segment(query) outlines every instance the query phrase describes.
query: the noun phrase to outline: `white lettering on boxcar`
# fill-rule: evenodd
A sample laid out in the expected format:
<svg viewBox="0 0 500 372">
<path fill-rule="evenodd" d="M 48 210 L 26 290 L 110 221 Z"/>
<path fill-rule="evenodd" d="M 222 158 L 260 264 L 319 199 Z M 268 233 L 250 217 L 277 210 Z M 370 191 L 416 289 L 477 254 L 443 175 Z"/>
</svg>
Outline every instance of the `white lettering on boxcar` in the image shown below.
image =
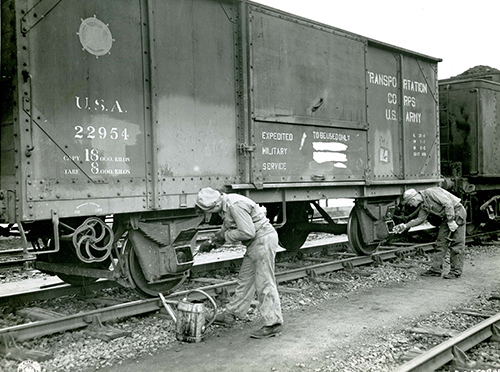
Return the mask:
<svg viewBox="0 0 500 372">
<path fill-rule="evenodd" d="M 263 147 L 262 150 L 262 154 L 265 155 L 287 155 L 288 149 L 289 148 L 285 148 L 267 147 Z"/>
<path fill-rule="evenodd" d="M 378 73 L 375 73 L 371 71 L 367 71 L 368 77 L 368 82 L 371 84 L 385 86 L 392 87 L 396 88 L 398 85 L 397 81 L 397 77 Z"/>
<path fill-rule="evenodd" d="M 72 160 L 77 162 L 80 161 L 80 157 L 77 155 L 72 156 L 70 157 L 66 155 L 63 155 L 63 159 L 64 161 L 68 161 Z"/>
<path fill-rule="evenodd" d="M 415 123 L 421 123 L 421 118 L 422 114 L 420 113 L 411 112 L 407 112 L 405 118 L 406 122 Z"/>
<path fill-rule="evenodd" d="M 388 93 L 388 103 L 391 104 L 397 105 L 398 101 L 397 98 L 397 94 L 393 93 Z"/>
<path fill-rule="evenodd" d="M 74 127 L 75 133 L 74 138 L 80 139 L 84 138 L 93 139 L 101 139 L 103 140 L 108 138 L 112 140 L 117 140 L 119 139 L 128 140 L 129 136 L 127 128 L 125 128 L 119 132 L 117 127 L 112 127 L 111 129 L 104 127 L 100 127 L 88 126 L 85 128 L 82 126 L 78 125 Z"/>
<path fill-rule="evenodd" d="M 287 168 L 287 163 L 285 162 L 270 162 L 266 163 L 263 163 L 262 166 L 263 171 L 271 171 L 276 170 L 285 171 Z"/>
<path fill-rule="evenodd" d="M 76 206 L 74 213 L 75 214 L 79 214 L 84 207 L 86 209 L 84 210 L 88 210 L 92 211 L 92 210 L 96 213 L 100 213 L 104 210 L 103 209 L 99 204 L 92 202 L 87 202 Z"/>
<path fill-rule="evenodd" d="M 293 134 L 291 133 L 270 132 L 264 132 L 263 130 L 262 135 L 262 139 L 265 140 L 285 141 L 293 141 Z"/>
<path fill-rule="evenodd" d="M 397 114 L 396 110 L 390 109 L 385 109 L 385 115 L 387 120 L 391 120 L 394 121 L 398 120 L 397 118 Z"/>
<path fill-rule="evenodd" d="M 428 93 L 428 89 L 427 84 L 422 83 L 420 82 L 407 79 L 403 79 L 403 89 L 411 91 L 425 94 Z"/>
<path fill-rule="evenodd" d="M 124 110 L 118 100 L 112 101 L 112 105 L 110 109 L 109 106 L 104 99 L 96 99 L 91 103 L 90 97 L 83 97 L 75 96 L 76 102 L 76 107 L 81 110 L 85 110 L 85 109 L 102 112 L 110 112 L 127 113 L 127 110 Z"/>
<path fill-rule="evenodd" d="M 130 157 L 115 157 L 114 161 L 117 162 L 130 162 Z"/>
<path fill-rule="evenodd" d="M 426 133 L 413 133 L 412 138 L 412 144 L 413 156 L 418 157 L 426 157 L 427 155 Z"/>
<path fill-rule="evenodd" d="M 417 106 L 417 102 L 415 97 L 405 95 L 404 98 L 404 105 L 407 106 L 415 107 Z"/>
<path fill-rule="evenodd" d="M 380 162 L 387 163 L 389 162 L 389 149 L 382 147 L 380 147 L 380 156 L 379 158 Z"/>
<path fill-rule="evenodd" d="M 350 141 L 350 136 L 349 134 L 339 133 L 319 132 L 313 131 L 313 139 L 327 140 L 342 141 L 346 142 Z"/>
</svg>

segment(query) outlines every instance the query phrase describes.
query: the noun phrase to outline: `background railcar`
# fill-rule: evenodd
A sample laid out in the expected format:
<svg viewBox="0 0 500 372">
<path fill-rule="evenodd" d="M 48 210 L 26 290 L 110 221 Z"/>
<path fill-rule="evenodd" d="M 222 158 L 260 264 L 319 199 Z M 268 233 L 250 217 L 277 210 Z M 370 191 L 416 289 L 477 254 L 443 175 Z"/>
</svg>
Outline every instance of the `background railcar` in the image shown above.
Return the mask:
<svg viewBox="0 0 500 372">
<path fill-rule="evenodd" d="M 445 181 L 444 185 L 462 199 L 467 209 L 468 215 L 468 234 L 491 230 L 500 220 L 499 192 L 500 188 L 500 119 L 499 115 L 500 107 L 500 71 L 484 66 L 476 66 L 457 76 L 439 81 L 441 149 L 441 168 Z"/>
<path fill-rule="evenodd" d="M 149 295 L 170 290 L 183 281 L 192 263 L 197 226 L 201 221 L 193 209 L 196 192 L 206 186 L 247 195 L 264 205 L 277 228 L 284 248 L 298 249 L 311 231 L 346 232 L 356 252 L 369 255 L 389 235 L 393 209 L 399 196 L 408 187 L 424 188 L 440 182 L 437 64 L 440 60 L 247 1 L 215 0 L 114 0 L 98 1 L 2 0 L 2 113 L 1 124 L 0 223 L 17 224 L 36 249 L 38 268 L 55 273 L 68 282 L 81 284 L 105 276 Z M 335 224 L 319 206 L 319 199 L 351 198 L 357 200 L 347 225 Z M 310 223 L 314 207 L 324 214 L 327 224 Z M 113 216 L 112 229 L 103 217 Z M 116 243 L 126 235 L 127 241 L 123 247 Z"/>
</svg>

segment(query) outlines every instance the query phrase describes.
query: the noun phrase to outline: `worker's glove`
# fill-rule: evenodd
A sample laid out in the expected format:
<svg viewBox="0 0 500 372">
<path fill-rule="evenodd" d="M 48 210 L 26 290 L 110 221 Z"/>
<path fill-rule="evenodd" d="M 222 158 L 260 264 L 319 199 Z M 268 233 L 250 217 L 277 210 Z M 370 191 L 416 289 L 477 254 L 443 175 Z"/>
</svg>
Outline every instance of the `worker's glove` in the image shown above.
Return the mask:
<svg viewBox="0 0 500 372">
<path fill-rule="evenodd" d="M 452 221 L 448 221 L 447 223 L 450 230 L 452 232 L 456 231 L 458 229 L 458 225 L 454 220 Z"/>
<path fill-rule="evenodd" d="M 225 235 L 224 231 L 221 230 L 216 233 L 215 233 L 211 239 L 214 242 L 221 245 L 225 243 Z"/>
<path fill-rule="evenodd" d="M 213 240 L 209 239 L 201 244 L 199 248 L 198 252 L 204 253 L 209 252 L 215 248 L 216 248 L 216 244 L 211 241 Z"/>
<path fill-rule="evenodd" d="M 407 228 L 406 224 L 402 223 L 397 225 L 393 228 L 393 232 L 397 234 L 400 234 L 404 232 Z"/>
</svg>

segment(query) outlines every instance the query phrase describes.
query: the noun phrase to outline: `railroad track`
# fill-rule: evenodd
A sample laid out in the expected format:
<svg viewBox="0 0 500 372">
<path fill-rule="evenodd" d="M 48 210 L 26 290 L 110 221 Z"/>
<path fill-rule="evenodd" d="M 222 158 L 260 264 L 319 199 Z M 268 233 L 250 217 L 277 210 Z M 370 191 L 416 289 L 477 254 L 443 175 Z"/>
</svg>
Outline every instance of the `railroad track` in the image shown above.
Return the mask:
<svg viewBox="0 0 500 372">
<path fill-rule="evenodd" d="M 23 253 L 23 251 L 19 252 L 16 248 L 16 250 L 8 250 L 12 252 L 1 251 L 0 258 L 0 268 L 22 267 L 30 263 L 35 261 L 35 255 L 30 254 L 26 257 Z"/>
<path fill-rule="evenodd" d="M 0 339 L 12 341 L 10 342 L 22 341 L 66 331 L 85 329 L 93 329 L 92 325 L 143 314 L 151 314 L 163 309 L 163 304 L 158 298 L 134 301 L 68 316 L 61 316 L 56 318 L 0 329 Z M 396 248 L 389 246 L 381 246 L 379 252 L 370 257 L 352 257 L 322 262 L 325 258 L 310 257 L 308 252 L 327 251 L 338 257 L 345 253 L 338 253 L 338 245 L 317 241 L 306 250 L 304 260 L 315 264 L 276 273 L 277 282 L 281 284 L 294 280 L 308 277 L 310 283 L 323 283 L 322 274 L 346 269 L 351 270 L 351 275 L 356 275 L 356 271 L 363 275 L 363 270 L 355 269 L 357 267 L 374 263 L 381 263 L 397 258 L 413 256 L 433 250 L 433 243 L 431 242 L 410 246 L 404 244 Z M 227 295 L 235 289 L 236 281 L 230 280 L 198 288 L 206 291 L 212 296 Z M 174 293 L 167 297 L 167 302 L 174 305 L 189 292 L 190 289 Z M 338 242 L 335 244 L 345 244 L 345 242 Z M 191 293 L 190 298 L 197 297 Z M 286 290 L 290 288 L 279 286 Z M 328 282 L 327 278 L 324 282 Z"/>
<path fill-rule="evenodd" d="M 52 334 L 86 327 L 92 324 L 105 322 L 142 314 L 159 311 L 164 307 L 161 300 L 157 298 L 140 300 L 107 307 L 92 311 L 40 321 L 9 327 L 0 330 L 0 338 L 22 341 Z M 424 253 L 434 249 L 433 242 L 395 248 L 391 247 L 381 247 L 380 251 L 370 256 L 359 256 L 341 259 L 333 259 L 328 262 L 322 262 L 275 273 L 278 284 L 307 277 L 316 282 L 322 282 L 320 275 L 345 269 L 351 270 L 359 266 L 368 265 L 408 256 Z M 233 280 L 206 286 L 198 287 L 210 295 L 215 296 L 224 293 L 233 293 L 237 280 Z M 171 294 L 165 298 L 172 304 L 176 304 L 178 300 L 184 297 L 191 289 Z M 325 249 L 325 244 L 319 244 L 309 249 Z M 197 298 L 194 293 L 190 298 Z"/>
<path fill-rule="evenodd" d="M 113 281 L 105 280 L 100 280 L 95 283 L 90 284 L 83 287 L 72 286 L 61 281 L 59 284 L 55 284 L 32 290 L 0 295 L 0 306 L 10 306 L 17 307 L 29 302 L 45 300 L 56 298 L 68 295 L 81 295 L 108 288 L 119 287 L 120 285 Z M 217 257 L 197 263 L 191 268 L 191 273 L 196 275 L 203 272 L 217 270 L 227 268 L 237 268 L 241 263 L 243 253 L 237 253 L 235 257 L 219 260 Z M 326 250 L 330 250 L 335 251 L 347 249 L 347 239 L 339 239 L 335 242 L 329 239 L 306 244 L 301 250 L 302 254 L 312 254 Z M 277 259 L 283 259 L 289 256 L 294 256 L 297 254 L 281 249 L 277 254 Z M 204 257 L 210 258 L 208 254 Z"/>
<path fill-rule="evenodd" d="M 466 356 L 465 352 L 483 342 L 488 341 L 500 342 L 500 313 L 491 317 L 461 333 L 430 349 L 419 356 L 400 366 L 395 372 L 424 372 L 433 371 L 446 365 L 451 362 L 451 370 L 465 370 L 490 371 L 499 369 L 500 365 L 487 365 L 471 360 Z"/>
<path fill-rule="evenodd" d="M 19 307 L 28 302 L 47 300 L 69 295 L 82 295 L 108 288 L 118 287 L 119 285 L 112 281 L 104 280 L 99 280 L 98 282 L 82 287 L 72 286 L 63 282 L 58 283 L 32 290 L 0 295 L 0 306 L 8 306 Z M 232 258 L 220 260 L 220 259 L 210 260 L 202 263 L 198 262 L 191 270 L 193 274 L 226 268 L 235 269 L 241 264 L 243 254 L 241 253 Z M 324 240 L 309 242 L 300 250 L 303 255 L 309 255 L 326 250 L 337 251 L 347 250 L 348 243 L 347 239 L 339 239 L 336 241 L 328 240 Z M 287 256 L 295 256 L 296 253 L 286 251 L 282 249 L 277 254 L 277 260 L 285 258 Z M 494 232 L 477 235 L 468 239 L 469 241 L 479 237 L 483 237 L 489 234 L 495 234 L 499 232 Z M 362 261 L 366 260 L 368 263 L 374 256 L 376 260 L 377 255 L 372 256 L 361 257 Z M 424 227 L 413 231 L 414 234 L 418 234 L 423 230 L 430 230 Z M 348 253 L 342 253 L 337 257 L 345 257 L 351 255 Z M 318 260 L 307 256 L 306 260 L 312 261 Z M 381 245 L 380 250 L 387 250 L 387 248 Z M 319 260 L 324 262 L 324 259 Z"/>
<path fill-rule="evenodd" d="M 118 287 L 119 285 L 113 281 L 103 280 L 97 282 L 83 287 L 72 286 L 63 282 L 32 290 L 0 295 L 0 306 L 8 306 L 19 307 L 28 302 L 47 300 L 68 295 L 82 295 L 108 288 Z M 219 260 L 218 259 L 200 263 L 196 263 L 190 271 L 194 274 L 209 271 L 227 268 L 236 269 L 241 263 L 243 254 L 237 254 L 235 258 Z M 339 251 L 347 249 L 348 243 L 347 239 L 339 239 L 338 241 L 324 240 L 307 243 L 301 250 L 302 254 L 310 255 L 325 250 Z M 281 259 L 291 255 L 293 256 L 297 254 L 281 249 L 277 254 L 277 259 Z M 468 238 L 468 241 L 493 234 L 498 234 L 499 231 L 496 232 L 481 234 Z M 425 228 L 415 229 L 413 233 L 418 234 L 423 230 L 430 230 Z M 360 258 L 369 262 L 371 258 Z M 342 256 L 348 256 L 348 253 L 343 253 Z M 307 260 L 315 260 L 308 256 Z M 381 250 L 387 249 L 382 245 Z"/>
</svg>

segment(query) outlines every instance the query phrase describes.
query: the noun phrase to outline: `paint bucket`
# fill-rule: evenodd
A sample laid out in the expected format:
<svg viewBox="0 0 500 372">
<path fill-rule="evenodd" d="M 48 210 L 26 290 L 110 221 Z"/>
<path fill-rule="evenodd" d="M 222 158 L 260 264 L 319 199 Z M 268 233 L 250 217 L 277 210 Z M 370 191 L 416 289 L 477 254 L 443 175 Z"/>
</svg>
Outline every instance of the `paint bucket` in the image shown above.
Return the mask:
<svg viewBox="0 0 500 372">
<path fill-rule="evenodd" d="M 177 303 L 177 314 L 175 315 L 170 307 L 166 302 L 161 294 L 160 295 L 165 306 L 165 307 L 176 324 L 176 336 L 177 340 L 191 343 L 196 342 L 202 342 L 205 330 L 214 322 L 217 311 L 217 306 L 213 298 L 203 291 L 198 289 L 194 289 L 187 294 L 184 298 Z M 213 316 L 207 323 L 205 305 L 202 300 L 194 299 L 188 299 L 189 295 L 194 292 L 198 292 L 207 298 L 211 302 L 213 309 Z"/>
</svg>

